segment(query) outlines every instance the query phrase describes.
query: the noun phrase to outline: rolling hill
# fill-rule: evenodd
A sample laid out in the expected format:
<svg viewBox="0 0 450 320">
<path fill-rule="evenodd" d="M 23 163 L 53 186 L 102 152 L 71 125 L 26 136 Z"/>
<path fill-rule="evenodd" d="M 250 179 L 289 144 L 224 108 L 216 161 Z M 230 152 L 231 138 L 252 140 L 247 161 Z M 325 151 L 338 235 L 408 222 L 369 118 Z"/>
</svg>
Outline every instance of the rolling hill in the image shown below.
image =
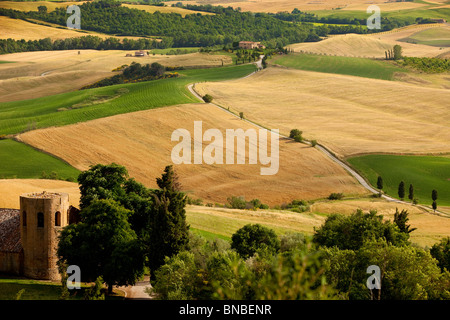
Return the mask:
<svg viewBox="0 0 450 320">
<path fill-rule="evenodd" d="M 207 104 L 188 104 L 132 113 L 61 127 L 31 131 L 20 135 L 19 139 L 37 148 L 51 153 L 69 163 L 77 169 L 84 170 L 97 163 L 107 164 L 113 162 L 126 166 L 131 176 L 149 187 L 156 187 L 155 177 L 159 176 L 165 166 L 172 163 L 171 150 L 178 143 L 170 141 L 173 130 L 184 128 L 193 133 L 193 121 L 203 121 L 203 128 L 217 128 L 224 133 L 226 129 L 237 128 L 247 129 L 255 127 L 232 116 L 217 107 Z M 315 149 L 283 138 L 280 142 L 279 169 L 277 174 L 269 176 L 260 175 L 260 164 L 251 165 L 239 164 L 207 165 L 182 164 L 175 166 L 184 190 L 192 197 L 211 202 L 225 203 L 229 196 L 243 196 L 249 201 L 257 197 L 264 203 L 271 205 L 279 204 L 297 199 L 314 199 L 328 196 L 331 192 L 342 192 L 348 194 L 367 194 L 366 190 L 343 169 Z"/>
</svg>

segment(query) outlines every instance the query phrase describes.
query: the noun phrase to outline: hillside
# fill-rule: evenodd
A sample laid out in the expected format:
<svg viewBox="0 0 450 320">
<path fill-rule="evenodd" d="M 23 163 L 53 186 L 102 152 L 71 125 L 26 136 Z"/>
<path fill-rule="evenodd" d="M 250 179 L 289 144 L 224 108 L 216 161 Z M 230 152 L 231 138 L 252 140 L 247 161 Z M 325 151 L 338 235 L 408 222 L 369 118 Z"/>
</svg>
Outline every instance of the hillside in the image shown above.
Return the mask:
<svg viewBox="0 0 450 320">
<path fill-rule="evenodd" d="M 264 126 L 279 128 L 281 133 L 288 134 L 291 129 L 296 128 L 303 131 L 305 139 L 315 139 L 329 148 L 339 156 L 346 156 L 367 153 L 381 152 L 388 153 L 433 153 L 450 152 L 450 115 L 448 108 L 450 93 L 447 89 L 435 89 L 398 82 L 306 71 L 292 70 L 281 68 L 269 68 L 251 78 L 217 83 L 203 83 L 196 86 L 202 94 L 208 93 L 215 98 L 215 102 L 236 112 L 243 112 L 246 117 Z"/>
<path fill-rule="evenodd" d="M 42 150 L 49 151 L 81 170 L 88 169 L 90 165 L 98 163 L 106 164 L 113 162 L 126 166 L 131 176 L 149 187 L 156 187 L 155 179 L 167 164 L 171 164 L 171 150 L 177 143 L 171 141 L 171 133 L 178 128 L 184 128 L 193 133 L 193 121 L 203 121 L 203 130 L 210 128 L 217 128 L 223 132 L 227 129 L 236 128 L 255 128 L 248 124 L 211 105 L 203 104 L 191 104 L 126 114 L 68 126 L 32 131 L 18 136 L 21 140 Z M 342 192 L 348 194 L 366 194 L 365 190 L 345 171 L 317 150 L 288 140 L 280 140 L 279 171 L 275 176 L 260 176 L 260 164 L 250 165 L 221 165 L 176 165 L 183 188 L 194 198 L 200 198 L 207 202 L 225 203 L 229 196 L 244 196 L 248 201 L 257 197 L 264 203 L 271 205 L 279 204 L 297 199 L 314 199 L 328 196 L 331 192 Z"/>
<path fill-rule="evenodd" d="M 330 37 L 320 42 L 294 44 L 286 46 L 296 52 L 306 52 L 331 55 L 358 57 L 381 58 L 385 58 L 385 50 L 392 50 L 393 46 L 397 44 L 401 45 L 403 49 L 403 54 L 407 56 L 424 57 L 434 57 L 444 52 L 440 48 L 421 44 L 415 44 L 402 42 L 378 35 L 367 35 L 347 34 L 345 35 L 338 35 Z"/>
<path fill-rule="evenodd" d="M 0 102 L 14 101 L 35 98 L 73 91 L 107 77 L 118 73 L 111 70 L 124 65 L 128 65 L 135 61 L 144 64 L 150 64 L 154 62 L 158 62 L 165 66 L 178 67 L 206 67 L 221 66 L 223 61 L 225 65 L 231 64 L 231 57 L 224 55 L 215 55 L 204 53 L 194 53 L 182 55 L 162 55 L 158 54 L 141 57 L 126 57 L 126 53 L 134 55 L 134 51 L 112 50 L 105 51 L 89 50 L 63 50 L 59 51 L 43 51 L 18 53 L 2 55 L 2 60 L 16 63 L 0 64 Z"/>
</svg>

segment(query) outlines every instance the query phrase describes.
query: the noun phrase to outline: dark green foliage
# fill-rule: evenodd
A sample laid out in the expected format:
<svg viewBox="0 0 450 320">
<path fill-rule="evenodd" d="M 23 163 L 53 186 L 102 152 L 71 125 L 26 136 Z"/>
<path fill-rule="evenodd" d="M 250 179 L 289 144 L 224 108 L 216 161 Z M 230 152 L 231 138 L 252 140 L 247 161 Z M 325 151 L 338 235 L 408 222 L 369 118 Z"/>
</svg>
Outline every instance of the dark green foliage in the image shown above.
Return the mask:
<svg viewBox="0 0 450 320">
<path fill-rule="evenodd" d="M 377 181 L 377 188 L 380 190 L 384 189 L 383 188 L 383 180 L 381 176 L 378 176 Z"/>
<path fill-rule="evenodd" d="M 402 65 L 406 66 L 410 66 L 416 69 L 429 73 L 439 73 L 446 72 L 450 70 L 450 59 L 433 58 L 421 57 L 422 58 L 416 57 L 403 57 Z"/>
<path fill-rule="evenodd" d="M 125 193 L 123 187 L 128 178 L 128 172 L 125 167 L 113 163 L 109 165 L 104 165 L 98 164 L 93 166 L 88 170 L 83 172 L 79 175 L 78 180 L 80 191 L 80 205 L 81 209 L 88 207 L 93 200 L 110 199 L 117 200 L 124 197 Z"/>
<path fill-rule="evenodd" d="M 440 242 L 433 245 L 430 250 L 431 255 L 438 261 L 438 265 L 441 269 L 443 272 L 445 268 L 446 270 L 450 271 L 450 237 L 442 238 Z"/>
<path fill-rule="evenodd" d="M 412 184 L 410 184 L 409 188 L 408 199 L 412 201 L 414 198 L 414 188 Z"/>
<path fill-rule="evenodd" d="M 437 190 L 433 189 L 432 192 L 432 200 L 435 201 L 438 199 L 438 194 Z"/>
<path fill-rule="evenodd" d="M 405 186 L 404 181 L 401 181 L 398 187 L 398 192 L 397 192 L 400 199 L 403 200 L 405 197 Z"/>
<path fill-rule="evenodd" d="M 435 201 L 432 202 L 432 207 L 435 212 L 437 208 L 437 202 Z"/>
<path fill-rule="evenodd" d="M 313 238 L 313 242 L 321 246 L 331 247 L 336 246 L 342 250 L 356 250 L 360 248 L 366 240 L 375 239 L 385 239 L 387 242 L 397 246 L 403 246 L 408 244 L 409 234 L 401 231 L 397 226 L 389 221 L 383 222 L 383 216 L 377 214 L 375 210 L 368 213 L 363 213 L 360 209 L 357 212 L 347 217 L 342 215 L 334 214 L 329 216 L 321 227 L 315 230 Z"/>
<path fill-rule="evenodd" d="M 204 101 L 204 102 L 208 103 L 212 102 L 213 98 L 211 95 L 207 94 L 202 97 Z"/>
<path fill-rule="evenodd" d="M 398 60 L 402 58 L 402 47 L 399 45 L 394 45 L 393 50 L 393 58 L 394 60 Z"/>
<path fill-rule="evenodd" d="M 325 249 L 326 279 L 340 291 L 340 295 L 351 300 L 367 300 L 371 299 L 390 300 L 449 299 L 450 295 L 449 289 L 450 279 L 449 273 L 441 273 L 430 253 L 423 249 L 410 246 L 399 247 L 389 243 L 383 239 L 366 241 L 358 250 L 343 250 L 335 247 Z M 366 285 L 369 274 L 365 272 L 370 265 L 380 266 L 381 278 L 381 290 L 369 290 Z"/>
<path fill-rule="evenodd" d="M 275 46 L 283 46 L 291 43 L 302 42 L 307 38 L 311 27 L 284 22 L 266 14 L 254 14 L 250 12 L 241 12 L 230 10 L 225 13 L 213 15 L 189 14 L 184 17 L 176 13 L 164 13 L 156 12 L 152 14 L 138 9 L 132 9 L 121 6 L 118 1 L 112 5 L 110 1 L 96 1 L 85 3 L 79 6 L 83 14 L 82 23 L 83 29 L 110 34 L 132 36 L 153 36 L 162 37 L 169 47 L 205 46 L 220 45 L 242 40 L 257 41 L 272 41 Z M 37 12 L 23 12 L 7 9 L 1 9 L 0 14 L 9 16 L 13 18 L 30 18 L 54 23 L 65 26 L 68 15 L 65 8 L 58 8 L 49 13 Z"/>
<path fill-rule="evenodd" d="M 130 212 L 115 201 L 110 199 L 93 200 L 81 211 L 82 221 L 76 224 L 72 224 L 64 228 L 61 233 L 58 249 L 58 255 L 61 261 L 66 261 L 68 265 L 74 264 L 80 266 L 82 281 L 93 281 L 101 276 L 108 285 L 110 293 L 113 285 L 124 285 L 133 284 L 143 274 L 144 260 L 144 253 L 137 240 L 137 236 L 128 221 Z"/>
<path fill-rule="evenodd" d="M 132 62 L 130 66 L 126 67 L 123 71 L 122 74 L 103 79 L 92 84 L 84 87 L 82 89 L 94 88 L 132 82 L 137 82 L 155 80 L 173 76 L 174 75 L 165 75 L 165 67 L 160 64 L 156 62 L 142 66 L 140 63 Z"/>
<path fill-rule="evenodd" d="M 153 191 L 154 199 L 154 204 L 150 218 L 149 227 L 149 234 L 148 251 L 149 265 L 152 275 L 163 263 L 166 256 L 170 257 L 176 254 L 187 246 L 189 239 L 188 235 L 189 227 L 186 222 L 186 214 L 185 209 L 187 198 L 185 194 L 180 191 L 180 185 L 176 174 L 171 165 L 166 167 L 161 178 L 156 179 L 159 189 Z"/>
<path fill-rule="evenodd" d="M 248 258 L 252 256 L 257 252 L 261 250 L 266 250 L 271 253 L 277 253 L 280 247 L 280 242 L 277 236 L 274 231 L 270 229 L 259 224 L 253 224 L 255 225 L 248 224 L 237 231 L 232 235 L 232 239 L 231 248 L 237 251 L 244 259 Z"/>
<path fill-rule="evenodd" d="M 345 196 L 341 193 L 331 193 L 328 198 L 330 200 L 340 200 Z"/>
<path fill-rule="evenodd" d="M 413 231 L 417 229 L 418 228 L 410 228 L 410 224 L 409 226 L 407 223 L 409 220 L 408 215 L 409 215 L 407 210 L 403 210 L 400 212 L 399 213 L 398 208 L 396 208 L 396 211 L 394 215 L 394 223 L 397 225 L 401 232 L 407 233 L 411 233 Z"/>
</svg>

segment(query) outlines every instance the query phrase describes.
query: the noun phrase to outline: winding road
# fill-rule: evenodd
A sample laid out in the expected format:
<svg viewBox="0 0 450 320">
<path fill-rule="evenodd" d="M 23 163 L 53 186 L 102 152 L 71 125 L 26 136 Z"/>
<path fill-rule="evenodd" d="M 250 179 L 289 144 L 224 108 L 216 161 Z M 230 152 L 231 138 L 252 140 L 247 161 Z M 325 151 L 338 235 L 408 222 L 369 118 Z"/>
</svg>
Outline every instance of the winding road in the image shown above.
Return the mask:
<svg viewBox="0 0 450 320">
<path fill-rule="evenodd" d="M 315 147 L 327 156 L 334 162 L 340 166 L 352 175 L 363 187 L 369 191 L 374 194 L 379 194 L 379 190 L 374 188 L 357 172 L 347 164 L 338 158 L 332 153 L 322 144 L 317 144 Z M 410 205 L 410 202 L 402 201 L 382 193 L 381 197 L 388 201 L 397 203 L 402 204 L 406 204 Z M 439 214 L 450 218 L 450 215 L 446 213 L 436 210 L 434 213 L 431 208 L 423 205 L 415 205 L 415 206 L 423 209 L 428 212 L 433 213 Z M 198 99 L 203 102 L 204 102 L 203 98 L 195 91 L 195 83 L 194 83 L 187 86 L 190 92 Z M 209 104 L 213 105 L 230 114 L 235 117 L 240 118 L 240 117 L 227 109 L 217 104 L 210 102 Z M 253 63 L 258 67 L 258 70 L 262 70 L 262 60 L 264 56 L 261 55 L 259 60 Z M 242 119 L 245 121 L 257 127 L 262 129 L 269 130 L 247 119 Z M 256 71 L 244 77 L 240 78 L 241 79 L 247 78 L 253 75 L 259 71 Z M 285 138 L 290 138 L 279 133 L 278 133 L 279 136 Z M 311 144 L 308 140 L 303 142 L 307 144 Z"/>
</svg>

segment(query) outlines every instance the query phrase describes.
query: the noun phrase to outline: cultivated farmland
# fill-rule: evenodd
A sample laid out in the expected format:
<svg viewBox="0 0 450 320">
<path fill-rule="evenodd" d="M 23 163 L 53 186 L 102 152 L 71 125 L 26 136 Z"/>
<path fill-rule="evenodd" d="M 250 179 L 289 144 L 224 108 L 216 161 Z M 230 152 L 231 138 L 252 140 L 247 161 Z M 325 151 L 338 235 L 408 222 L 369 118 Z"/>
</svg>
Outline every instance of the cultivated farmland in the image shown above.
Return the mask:
<svg viewBox="0 0 450 320">
<path fill-rule="evenodd" d="M 394 153 L 445 153 L 450 151 L 450 115 L 448 111 L 449 91 L 445 89 L 427 88 L 398 82 L 286 69 L 282 68 L 268 68 L 250 78 L 218 83 L 203 83 L 196 86 L 201 94 L 210 93 L 217 103 L 232 110 L 237 113 L 242 112 L 250 119 L 267 127 L 276 127 L 287 136 L 292 128 L 302 129 L 305 139 L 315 139 L 329 148 L 340 157 L 365 153 L 381 152 Z"/>
<path fill-rule="evenodd" d="M 112 50 L 105 51 L 95 50 L 63 50 L 59 51 L 46 51 L 15 53 L 3 55 L 1 59 L 16 63 L 0 65 L 0 102 L 20 100 L 42 97 L 77 90 L 84 86 L 91 84 L 101 79 L 118 74 L 112 70 L 123 65 L 129 65 L 133 62 L 138 62 L 142 64 L 149 64 L 156 62 L 172 67 L 211 67 L 231 64 L 231 57 L 224 55 L 216 55 L 204 53 L 192 53 L 184 55 L 162 55 L 158 54 L 141 57 L 126 57 L 126 53 L 134 55 L 134 51 Z"/>
<path fill-rule="evenodd" d="M 126 166 L 132 176 L 149 187 L 156 187 L 155 179 L 168 163 L 172 163 L 171 150 L 178 143 L 170 141 L 173 130 L 184 128 L 193 133 L 193 121 L 203 121 L 203 129 L 216 128 L 224 132 L 226 128 L 255 128 L 250 125 L 214 106 L 205 104 L 189 104 L 133 113 L 67 126 L 33 131 L 20 135 L 21 140 L 42 150 L 50 151 L 76 168 L 82 170 L 88 169 L 90 165 L 98 163 L 107 164 L 113 162 Z M 190 164 L 176 165 L 183 188 L 191 197 L 213 202 L 225 203 L 229 196 L 243 196 L 249 201 L 257 197 L 264 203 L 273 205 L 298 199 L 314 199 L 328 196 L 331 192 L 359 195 L 368 193 L 347 172 L 314 148 L 287 140 L 281 139 L 280 144 L 280 169 L 276 175 L 268 176 L 260 176 L 260 165 L 229 165 L 198 165 Z"/>
</svg>

